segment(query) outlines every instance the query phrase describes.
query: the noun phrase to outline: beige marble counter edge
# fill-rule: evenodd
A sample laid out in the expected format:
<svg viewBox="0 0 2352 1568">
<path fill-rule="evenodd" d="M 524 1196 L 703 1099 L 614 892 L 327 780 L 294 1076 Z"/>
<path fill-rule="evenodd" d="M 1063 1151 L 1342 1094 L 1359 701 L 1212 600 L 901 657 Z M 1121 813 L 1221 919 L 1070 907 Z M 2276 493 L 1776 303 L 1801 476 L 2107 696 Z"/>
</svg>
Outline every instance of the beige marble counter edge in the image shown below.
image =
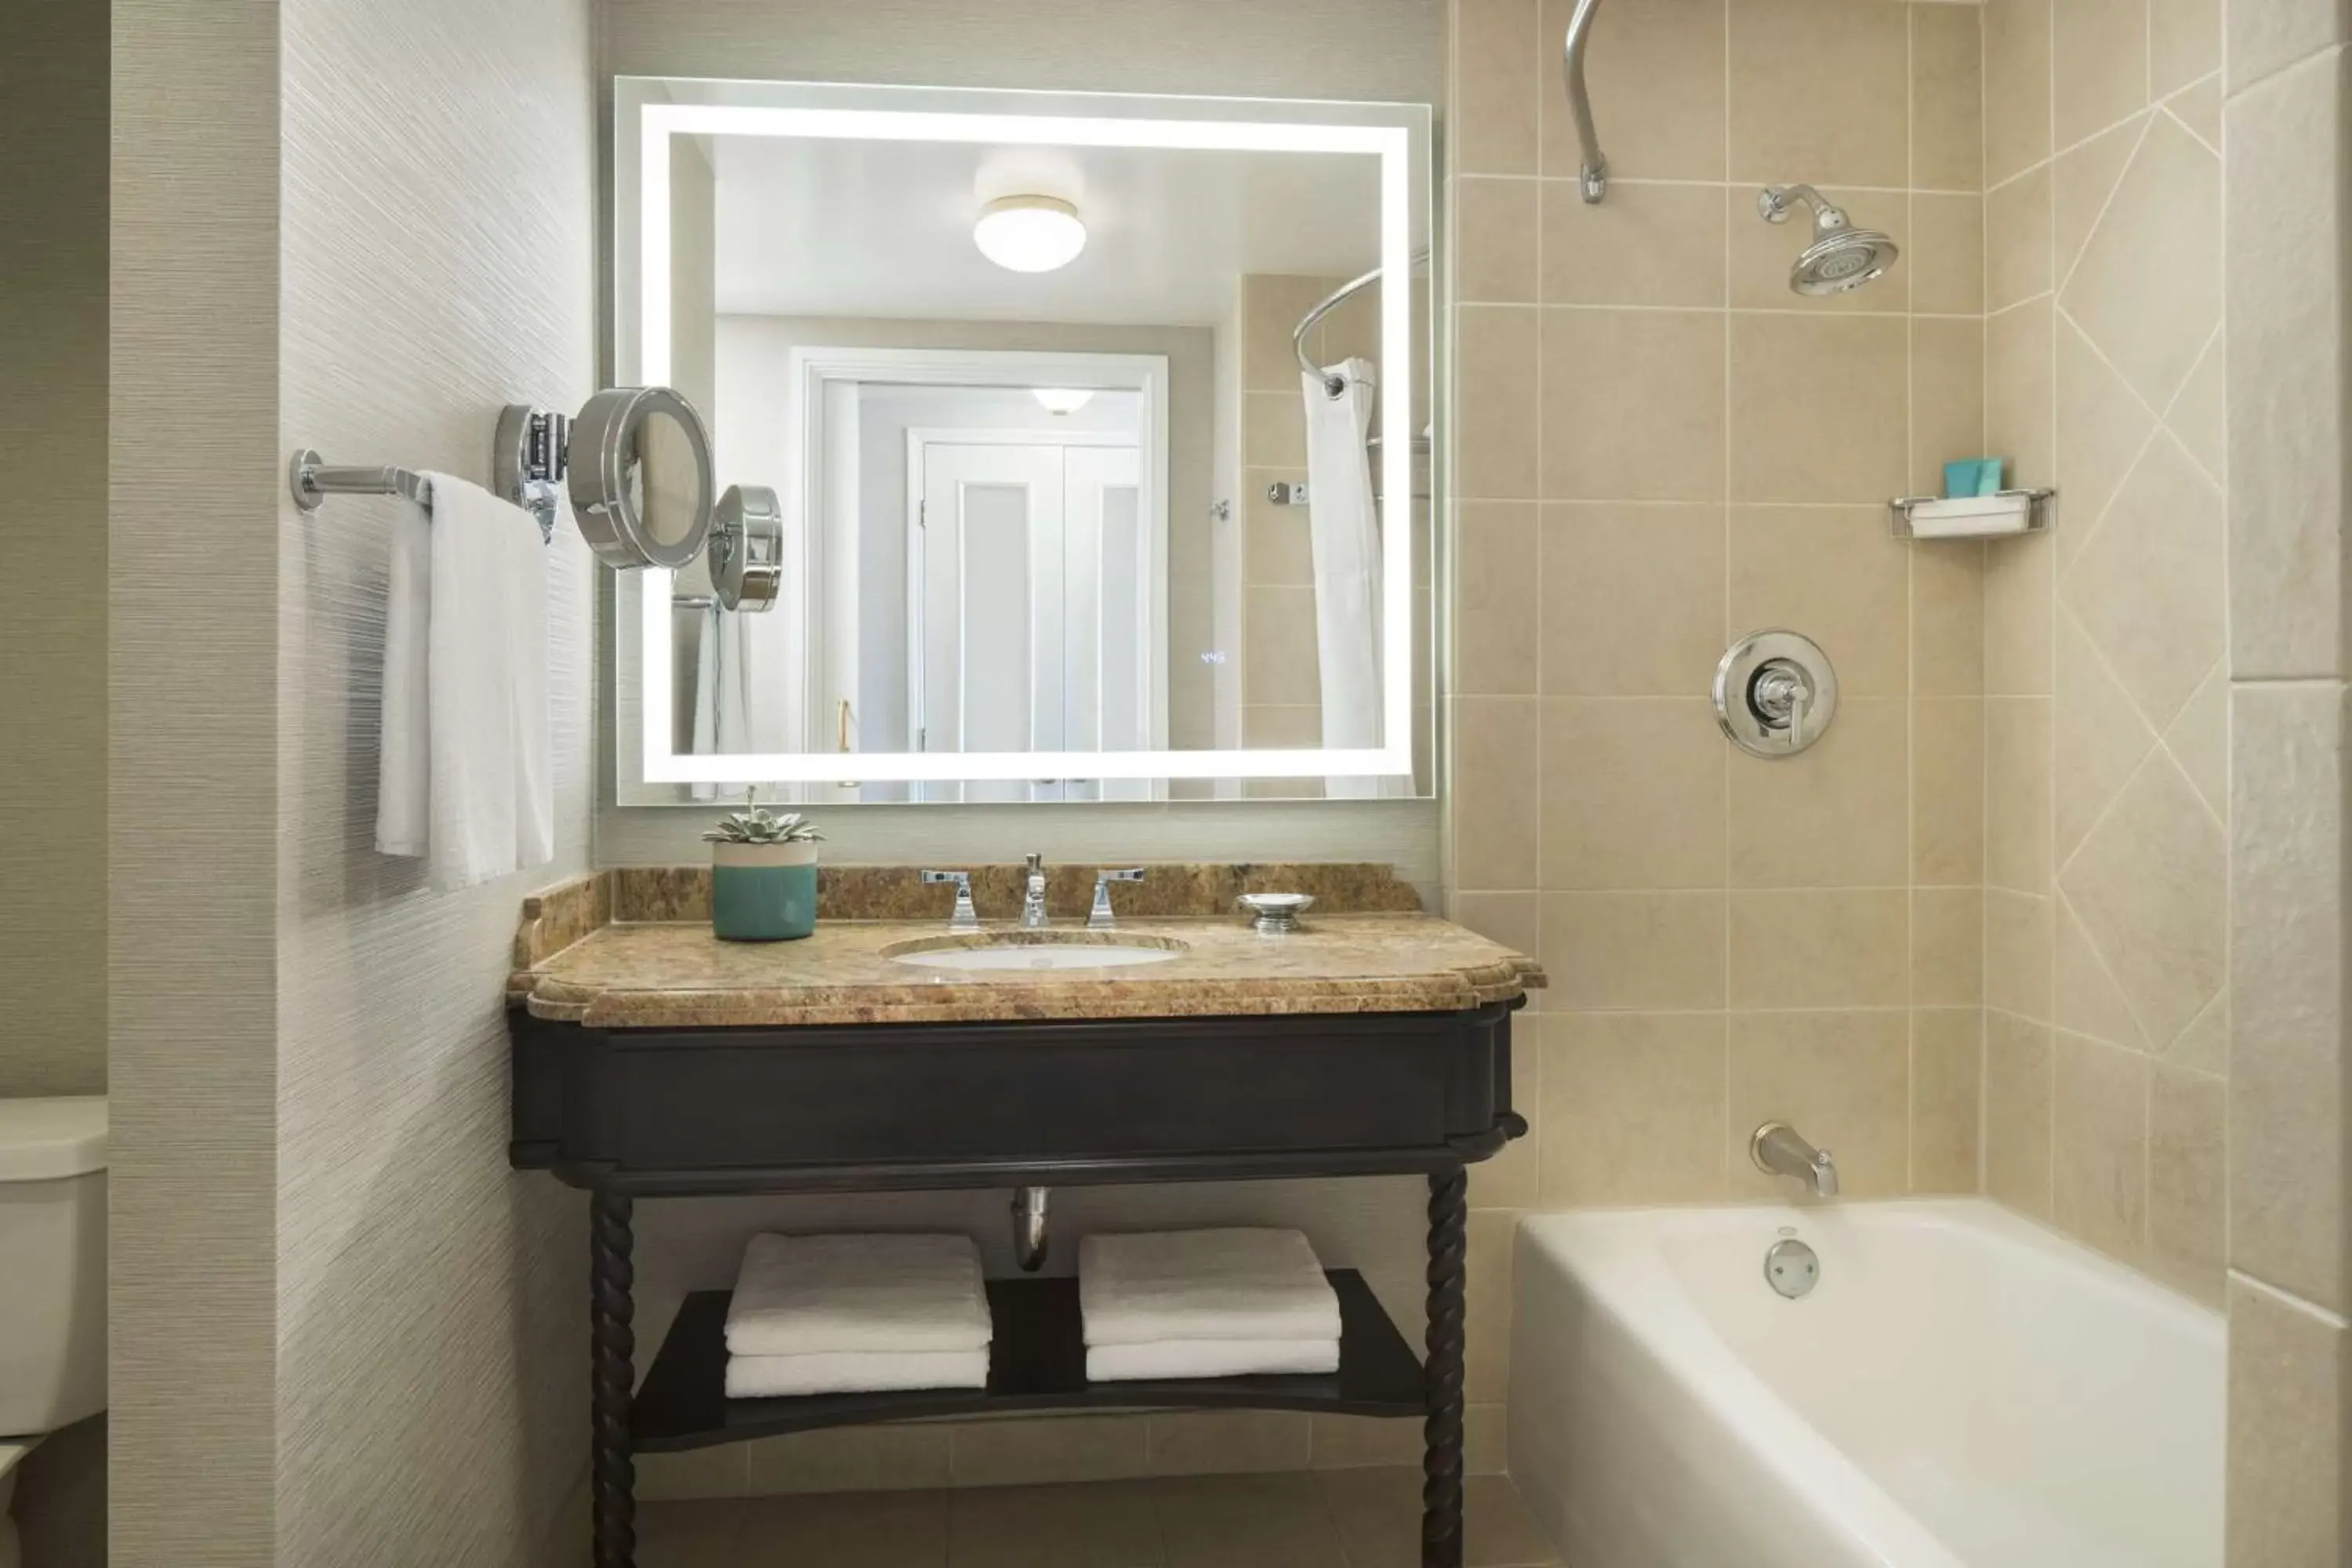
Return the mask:
<svg viewBox="0 0 2352 1568">
<path fill-rule="evenodd" d="M 515 975 L 509 994 L 537 1018 L 603 1027 L 793 1026 L 1198 1016 L 1255 1016 L 1456 1011 L 1513 1000 L 1546 983 L 1540 967 L 1515 954 L 1507 962 L 1465 969 L 1386 977 L 1311 978 L 1179 978 L 1004 984 L 758 987 L 704 990 L 585 985 L 547 975 Z"/>
</svg>

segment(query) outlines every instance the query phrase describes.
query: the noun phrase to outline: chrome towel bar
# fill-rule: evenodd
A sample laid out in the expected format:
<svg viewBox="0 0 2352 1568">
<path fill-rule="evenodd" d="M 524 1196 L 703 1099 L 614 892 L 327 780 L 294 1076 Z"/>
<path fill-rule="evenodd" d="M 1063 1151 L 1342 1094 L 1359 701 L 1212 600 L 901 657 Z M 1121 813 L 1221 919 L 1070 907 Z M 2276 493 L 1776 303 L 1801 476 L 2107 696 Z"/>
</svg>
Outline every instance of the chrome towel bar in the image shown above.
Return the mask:
<svg viewBox="0 0 2352 1568">
<path fill-rule="evenodd" d="M 399 495 L 429 512 L 432 509 L 432 485 L 425 475 L 401 467 L 329 466 L 316 450 L 303 447 L 293 454 L 289 465 L 289 486 L 297 507 L 306 513 L 316 511 L 329 495 Z M 549 515 L 538 516 L 544 542 L 552 537 L 552 518 Z"/>
</svg>

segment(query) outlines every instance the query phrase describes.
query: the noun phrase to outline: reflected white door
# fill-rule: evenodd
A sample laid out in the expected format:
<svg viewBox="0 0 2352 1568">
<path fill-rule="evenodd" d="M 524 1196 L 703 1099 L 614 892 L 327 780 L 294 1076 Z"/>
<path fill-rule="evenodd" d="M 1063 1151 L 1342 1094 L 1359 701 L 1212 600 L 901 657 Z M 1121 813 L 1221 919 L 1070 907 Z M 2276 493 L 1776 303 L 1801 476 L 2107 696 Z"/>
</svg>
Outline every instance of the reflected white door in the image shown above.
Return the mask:
<svg viewBox="0 0 2352 1568">
<path fill-rule="evenodd" d="M 926 440 L 921 447 L 915 651 L 917 748 L 933 752 L 1136 749 L 1149 747 L 1149 559 L 1136 448 L 1039 442 Z M 924 799 L 981 801 L 1150 797 L 1150 784 L 1040 780 L 925 785 Z"/>
</svg>

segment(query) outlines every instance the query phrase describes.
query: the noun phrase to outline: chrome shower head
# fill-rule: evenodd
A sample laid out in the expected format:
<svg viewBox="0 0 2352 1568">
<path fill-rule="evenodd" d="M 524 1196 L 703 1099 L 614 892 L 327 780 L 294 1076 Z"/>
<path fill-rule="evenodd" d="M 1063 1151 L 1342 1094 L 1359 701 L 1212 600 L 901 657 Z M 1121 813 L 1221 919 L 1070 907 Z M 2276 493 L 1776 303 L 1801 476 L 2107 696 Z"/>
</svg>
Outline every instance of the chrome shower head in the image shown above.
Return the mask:
<svg viewBox="0 0 2352 1568">
<path fill-rule="evenodd" d="M 1813 239 L 1790 268 L 1790 289 L 1802 295 L 1827 295 L 1851 290 L 1884 274 L 1897 259 L 1899 249 L 1886 233 L 1854 227 L 1845 213 L 1808 184 L 1765 187 L 1757 198 L 1759 216 L 1775 224 L 1786 222 L 1795 203 L 1802 201 L 1813 210 Z"/>
</svg>

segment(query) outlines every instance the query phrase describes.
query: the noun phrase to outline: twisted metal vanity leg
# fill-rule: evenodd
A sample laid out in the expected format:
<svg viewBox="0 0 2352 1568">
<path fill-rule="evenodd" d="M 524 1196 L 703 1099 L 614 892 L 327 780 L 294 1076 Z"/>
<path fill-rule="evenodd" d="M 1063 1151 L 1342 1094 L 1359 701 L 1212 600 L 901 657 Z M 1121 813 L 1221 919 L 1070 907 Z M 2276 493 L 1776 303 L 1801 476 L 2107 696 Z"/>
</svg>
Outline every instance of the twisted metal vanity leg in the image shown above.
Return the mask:
<svg viewBox="0 0 2352 1568">
<path fill-rule="evenodd" d="M 1422 1568 L 1462 1568 L 1463 1550 L 1465 1291 L 1466 1245 L 1466 1170 L 1457 1165 L 1429 1178 L 1426 1355 L 1424 1363 L 1425 1438 Z"/>
<path fill-rule="evenodd" d="M 630 1425 L 634 1376 L 632 1198 L 598 1189 L 591 1196 L 592 1476 L 594 1568 L 635 1568 L 634 1473 Z"/>
</svg>

